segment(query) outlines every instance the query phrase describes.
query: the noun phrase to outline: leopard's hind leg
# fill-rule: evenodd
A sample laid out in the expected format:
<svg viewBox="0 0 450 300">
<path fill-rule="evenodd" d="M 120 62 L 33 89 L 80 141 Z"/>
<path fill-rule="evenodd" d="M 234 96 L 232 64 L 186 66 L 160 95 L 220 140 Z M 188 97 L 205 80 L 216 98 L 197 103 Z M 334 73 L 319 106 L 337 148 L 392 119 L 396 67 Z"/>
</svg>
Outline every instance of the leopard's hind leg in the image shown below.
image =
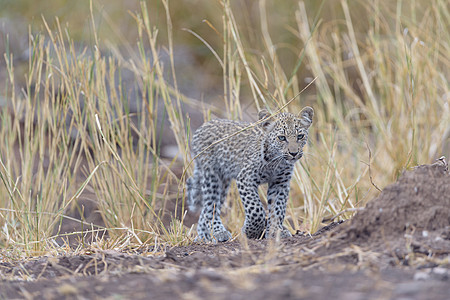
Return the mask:
<svg viewBox="0 0 450 300">
<path fill-rule="evenodd" d="M 202 186 L 203 179 L 201 171 L 196 166 L 193 176 L 187 179 L 186 184 L 186 199 L 189 209 L 194 212 L 197 211 L 203 207 Z"/>
<path fill-rule="evenodd" d="M 231 236 L 230 232 L 226 229 L 221 220 L 220 215 L 222 205 L 226 197 L 229 185 L 229 181 L 222 180 L 219 176 L 208 169 L 204 169 L 203 172 L 202 192 L 203 206 L 199 219 L 197 229 L 198 235 L 198 239 L 204 241 L 223 242 L 229 240 Z"/>
</svg>

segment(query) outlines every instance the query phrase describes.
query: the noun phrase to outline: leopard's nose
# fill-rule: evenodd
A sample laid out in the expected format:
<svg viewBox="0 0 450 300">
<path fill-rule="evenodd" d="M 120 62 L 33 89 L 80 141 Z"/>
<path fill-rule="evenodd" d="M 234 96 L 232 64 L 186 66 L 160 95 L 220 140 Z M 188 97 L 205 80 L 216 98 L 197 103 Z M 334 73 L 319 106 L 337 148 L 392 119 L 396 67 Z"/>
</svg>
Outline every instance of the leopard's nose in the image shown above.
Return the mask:
<svg viewBox="0 0 450 300">
<path fill-rule="evenodd" d="M 298 152 L 294 152 L 293 154 L 293 152 L 289 152 L 289 153 L 292 157 L 296 157 L 298 154 Z"/>
</svg>

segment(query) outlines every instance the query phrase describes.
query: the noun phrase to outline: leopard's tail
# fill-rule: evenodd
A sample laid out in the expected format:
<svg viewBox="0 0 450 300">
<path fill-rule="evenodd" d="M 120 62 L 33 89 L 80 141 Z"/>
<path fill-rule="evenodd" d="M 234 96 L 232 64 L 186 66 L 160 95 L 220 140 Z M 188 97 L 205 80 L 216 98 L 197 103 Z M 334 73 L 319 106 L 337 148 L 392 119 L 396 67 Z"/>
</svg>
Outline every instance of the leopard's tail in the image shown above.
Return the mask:
<svg viewBox="0 0 450 300">
<path fill-rule="evenodd" d="M 201 174 L 196 168 L 194 171 L 194 175 L 186 180 L 186 200 L 190 210 L 195 212 L 202 208 L 203 204 L 203 202 L 201 190 L 201 183 L 202 181 Z"/>
</svg>

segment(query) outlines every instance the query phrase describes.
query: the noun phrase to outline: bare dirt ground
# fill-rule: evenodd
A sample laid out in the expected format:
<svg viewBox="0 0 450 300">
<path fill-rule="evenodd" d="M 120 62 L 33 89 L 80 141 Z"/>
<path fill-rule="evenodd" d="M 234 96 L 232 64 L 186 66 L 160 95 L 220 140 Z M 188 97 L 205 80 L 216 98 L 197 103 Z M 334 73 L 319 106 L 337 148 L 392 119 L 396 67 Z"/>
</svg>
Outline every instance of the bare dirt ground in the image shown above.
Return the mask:
<svg viewBox="0 0 450 300">
<path fill-rule="evenodd" d="M 351 220 L 343 223 L 331 223 L 312 236 L 298 233 L 291 238 L 279 241 L 242 239 L 215 245 L 194 244 L 189 246 L 164 249 L 143 248 L 125 253 L 112 250 L 102 251 L 86 250 L 80 255 L 36 258 L 18 262 L 0 262 L 0 299 L 28 298 L 33 299 L 129 299 L 196 299 L 203 298 L 228 299 L 450 299 L 450 176 L 447 165 L 442 161 L 432 165 L 420 166 L 402 175 L 397 182 L 389 186 Z"/>
</svg>

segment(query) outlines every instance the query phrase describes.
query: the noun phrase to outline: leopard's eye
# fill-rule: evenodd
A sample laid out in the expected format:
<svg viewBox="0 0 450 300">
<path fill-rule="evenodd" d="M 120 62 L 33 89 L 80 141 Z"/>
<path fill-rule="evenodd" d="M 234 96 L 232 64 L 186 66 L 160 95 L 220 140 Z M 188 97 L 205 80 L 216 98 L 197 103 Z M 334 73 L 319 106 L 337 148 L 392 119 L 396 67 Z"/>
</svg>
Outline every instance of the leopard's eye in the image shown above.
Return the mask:
<svg viewBox="0 0 450 300">
<path fill-rule="evenodd" d="M 281 135 L 277 137 L 279 138 L 278 139 L 281 141 L 286 141 L 286 137 L 282 135 Z"/>
<path fill-rule="evenodd" d="M 297 140 L 301 140 L 306 136 L 303 134 L 299 134 L 297 138 Z"/>
</svg>

